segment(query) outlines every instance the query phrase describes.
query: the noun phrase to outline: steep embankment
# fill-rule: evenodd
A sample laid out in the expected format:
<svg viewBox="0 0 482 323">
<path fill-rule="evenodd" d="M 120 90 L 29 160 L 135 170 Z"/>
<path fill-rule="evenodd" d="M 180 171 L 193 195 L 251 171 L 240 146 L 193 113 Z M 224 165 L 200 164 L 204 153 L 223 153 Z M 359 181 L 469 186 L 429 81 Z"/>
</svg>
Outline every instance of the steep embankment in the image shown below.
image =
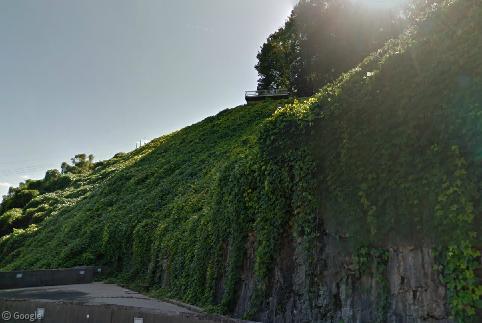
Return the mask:
<svg viewBox="0 0 482 323">
<path fill-rule="evenodd" d="M 419 25 L 368 58 L 358 67 L 305 102 L 295 102 L 277 110 L 278 103 L 268 103 L 232 109 L 158 140 L 134 152 L 97 165 L 92 173 L 73 175 L 67 188 L 35 197 L 19 214 L 35 216 L 40 213 L 38 224 L 4 237 L 0 242 L 0 266 L 4 269 L 31 267 L 58 267 L 85 264 L 106 264 L 118 279 L 145 286 L 154 293 L 209 307 L 214 310 L 269 321 L 390 321 L 395 322 L 448 321 L 451 314 L 460 321 L 473 317 L 482 291 L 476 272 L 481 262 L 478 253 L 481 209 L 482 107 L 482 4 L 478 1 L 453 1 L 421 21 Z"/>
</svg>

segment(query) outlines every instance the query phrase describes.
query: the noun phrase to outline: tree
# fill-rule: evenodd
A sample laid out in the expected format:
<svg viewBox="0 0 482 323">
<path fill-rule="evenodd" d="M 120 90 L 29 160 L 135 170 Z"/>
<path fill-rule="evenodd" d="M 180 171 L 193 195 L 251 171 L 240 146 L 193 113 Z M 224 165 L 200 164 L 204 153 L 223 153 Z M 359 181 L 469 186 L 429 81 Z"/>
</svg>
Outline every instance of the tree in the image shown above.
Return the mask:
<svg viewBox="0 0 482 323">
<path fill-rule="evenodd" d="M 61 177 L 61 173 L 56 169 L 52 169 L 47 171 L 44 177 L 44 182 L 48 182 L 47 183 L 56 181 L 57 180 Z"/>
<path fill-rule="evenodd" d="M 73 174 L 77 174 L 81 173 L 88 172 L 95 168 L 94 157 L 92 154 L 87 156 L 85 153 L 81 153 L 83 154 L 78 154 L 71 158 L 72 165 L 70 165 L 66 162 L 61 163 L 61 168 L 62 174 L 73 173 Z"/>
<path fill-rule="evenodd" d="M 276 32 L 270 36 L 257 55 L 258 63 L 255 67 L 260 77 L 258 81 L 258 90 L 288 89 L 293 90 L 292 85 L 292 71 L 293 65 L 296 60 L 299 50 L 299 39 L 296 37 L 294 20 L 290 17 L 286 24 Z"/>
<path fill-rule="evenodd" d="M 269 37 L 258 54 L 258 63 L 255 67 L 259 73 L 258 89 L 266 89 L 287 88 L 299 96 L 308 96 L 335 79 L 342 73 L 354 67 L 373 51 L 381 47 L 388 39 L 398 36 L 406 24 L 406 19 L 401 18 L 402 7 L 389 8 L 385 7 L 376 8 L 365 5 L 359 2 L 348 0 L 301 0 L 295 7 L 285 25 Z"/>
</svg>

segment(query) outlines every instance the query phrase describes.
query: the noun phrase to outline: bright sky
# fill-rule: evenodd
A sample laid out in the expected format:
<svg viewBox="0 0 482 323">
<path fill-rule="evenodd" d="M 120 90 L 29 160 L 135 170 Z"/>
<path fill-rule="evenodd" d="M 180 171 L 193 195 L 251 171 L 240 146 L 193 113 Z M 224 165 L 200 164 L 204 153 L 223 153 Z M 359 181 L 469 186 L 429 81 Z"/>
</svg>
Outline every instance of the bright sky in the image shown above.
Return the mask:
<svg viewBox="0 0 482 323">
<path fill-rule="evenodd" d="M 109 158 L 118 152 L 132 150 L 138 140 L 155 138 L 203 119 L 220 111 L 244 103 L 244 90 L 255 89 L 257 77 L 254 67 L 257 52 L 267 36 L 283 24 L 297 0 L 138 0 L 17 0 L 0 2 L 0 196 L 6 193 L 9 185 L 15 185 L 27 178 L 41 178 L 47 169 L 59 167 L 61 163 L 79 152 L 93 153 L 97 160 Z"/>
</svg>

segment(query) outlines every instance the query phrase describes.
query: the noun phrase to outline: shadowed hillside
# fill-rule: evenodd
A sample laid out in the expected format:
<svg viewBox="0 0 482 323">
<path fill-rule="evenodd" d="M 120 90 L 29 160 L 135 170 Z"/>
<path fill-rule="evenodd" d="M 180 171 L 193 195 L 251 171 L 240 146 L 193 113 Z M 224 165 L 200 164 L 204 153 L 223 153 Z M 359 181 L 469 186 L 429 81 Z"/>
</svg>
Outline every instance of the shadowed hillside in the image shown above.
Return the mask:
<svg viewBox="0 0 482 323">
<path fill-rule="evenodd" d="M 392 40 L 351 71 L 322 89 L 317 95 L 302 102 L 266 102 L 223 111 L 216 116 L 156 140 L 132 153 L 119 155 L 78 174 L 70 174 L 67 183 L 60 188 L 34 192 L 0 217 L 20 224 L 0 240 L 0 267 L 4 269 L 62 267 L 93 264 L 109 266 L 111 278 L 145 289 L 157 296 L 181 299 L 215 311 L 264 321 L 377 322 L 426 322 L 475 321 L 481 295 L 480 259 L 482 118 L 482 3 L 474 0 L 451 1 L 429 14 L 396 40 Z"/>
</svg>

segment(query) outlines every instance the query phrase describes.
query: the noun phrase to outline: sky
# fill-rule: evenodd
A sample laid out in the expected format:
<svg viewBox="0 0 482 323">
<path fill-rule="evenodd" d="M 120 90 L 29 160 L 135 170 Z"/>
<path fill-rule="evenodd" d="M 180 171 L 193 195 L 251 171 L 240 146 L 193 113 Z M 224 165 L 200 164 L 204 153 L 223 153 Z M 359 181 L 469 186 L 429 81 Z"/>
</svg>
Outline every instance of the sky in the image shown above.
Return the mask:
<svg viewBox="0 0 482 323">
<path fill-rule="evenodd" d="M 257 74 L 254 67 L 258 50 L 267 37 L 284 23 L 294 5 L 296 0 L 102 0 L 23 0 L 5 1 L 0 2 L 0 198 L 8 191 L 8 187 L 28 178 L 42 178 L 47 169 L 59 168 L 60 164 L 78 153 L 94 154 L 97 161 L 109 158 L 118 152 L 133 150 L 138 140 L 149 140 L 199 121 L 218 112 L 244 103 L 244 91 L 256 88 Z"/>
</svg>

